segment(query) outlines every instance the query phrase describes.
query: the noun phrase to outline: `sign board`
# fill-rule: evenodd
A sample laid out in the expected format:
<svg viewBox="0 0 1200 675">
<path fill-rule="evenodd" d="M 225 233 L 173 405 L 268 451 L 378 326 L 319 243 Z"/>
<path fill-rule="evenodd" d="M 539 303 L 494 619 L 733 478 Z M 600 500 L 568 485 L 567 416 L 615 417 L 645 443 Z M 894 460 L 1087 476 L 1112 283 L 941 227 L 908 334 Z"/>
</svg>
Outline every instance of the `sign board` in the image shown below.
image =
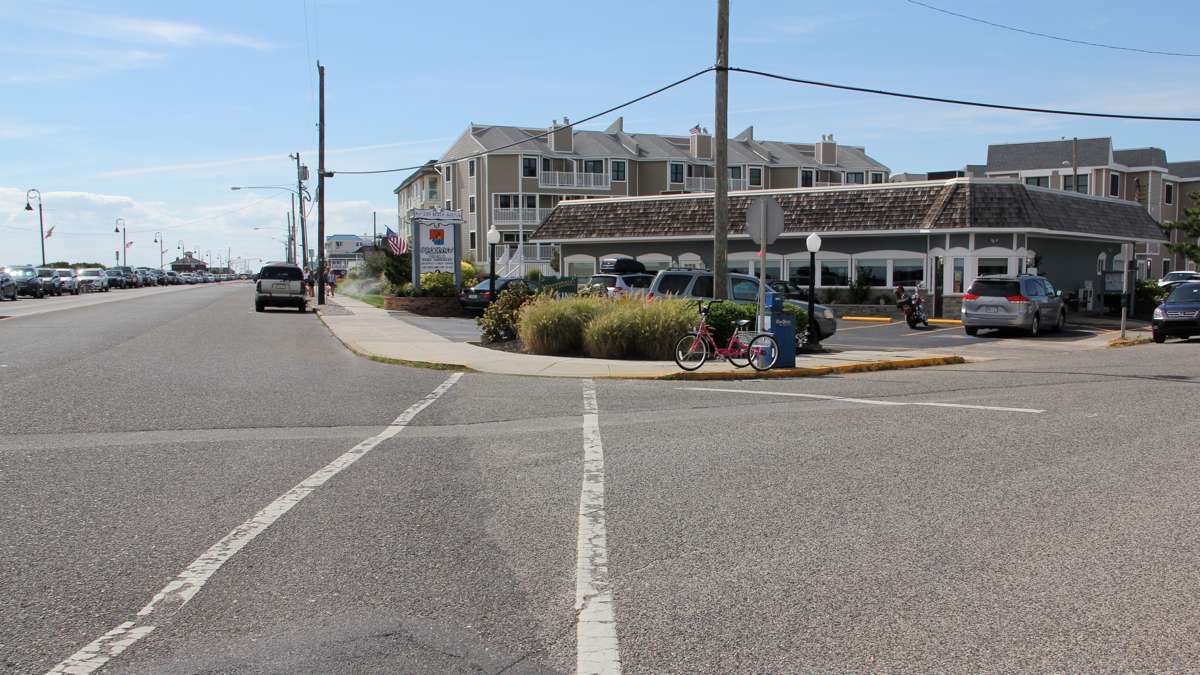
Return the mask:
<svg viewBox="0 0 1200 675">
<path fill-rule="evenodd" d="M 456 286 L 461 286 L 461 270 L 460 231 L 463 220 L 462 212 L 433 209 L 411 209 L 409 215 L 414 234 L 414 249 L 412 259 L 412 281 L 414 288 L 420 288 L 420 274 L 436 272 L 446 272 L 454 274 Z"/>
<path fill-rule="evenodd" d="M 772 244 L 784 230 L 784 212 L 782 208 L 774 198 L 766 196 L 759 196 L 752 199 L 746 211 L 747 232 L 755 243 L 762 245 Z"/>
</svg>

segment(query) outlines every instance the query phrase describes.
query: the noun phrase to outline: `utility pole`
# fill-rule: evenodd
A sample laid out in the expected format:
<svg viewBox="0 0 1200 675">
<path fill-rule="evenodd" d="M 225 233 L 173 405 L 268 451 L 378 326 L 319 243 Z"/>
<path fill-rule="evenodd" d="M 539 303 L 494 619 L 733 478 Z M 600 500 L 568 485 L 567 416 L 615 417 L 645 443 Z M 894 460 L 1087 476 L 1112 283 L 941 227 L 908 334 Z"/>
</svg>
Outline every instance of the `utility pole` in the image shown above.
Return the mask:
<svg viewBox="0 0 1200 675">
<path fill-rule="evenodd" d="M 326 175 L 325 160 L 325 109 L 324 68 L 318 61 L 319 89 L 319 120 L 318 124 L 319 136 L 318 181 L 318 192 L 317 196 L 318 208 L 318 238 L 317 287 L 318 291 L 317 300 L 318 305 L 325 305 L 325 248 L 324 244 L 325 234 L 325 191 L 324 187 Z"/>
<path fill-rule="evenodd" d="M 296 217 L 296 196 L 292 195 L 292 203 L 291 218 L 289 228 L 289 241 L 291 242 L 289 248 L 291 258 L 289 262 L 296 263 L 297 259 L 295 255 L 296 235 L 296 228 L 297 224 Z"/>
<path fill-rule="evenodd" d="M 714 299 L 727 299 L 727 264 L 729 221 L 727 137 L 729 30 L 729 0 L 718 0 L 715 78 L 715 149 L 714 153 L 715 171 L 713 267 L 714 283 Z"/>
<path fill-rule="evenodd" d="M 309 266 L 306 221 L 304 202 L 304 191 L 303 182 L 307 177 L 307 169 L 301 165 L 299 152 L 288 156 L 295 159 L 297 171 L 297 192 L 299 196 L 300 211 L 299 216 L 299 223 L 300 229 L 303 266 L 306 270 Z"/>
<path fill-rule="evenodd" d="M 285 257 L 286 262 L 290 263 L 294 263 L 294 244 L 293 235 L 292 214 L 285 211 L 286 238 L 285 243 L 286 246 Z"/>
<path fill-rule="evenodd" d="M 1072 154 L 1072 170 L 1073 174 L 1072 183 L 1072 189 L 1077 193 L 1079 192 L 1078 179 L 1077 143 L 1078 137 L 1073 137 Z"/>
<path fill-rule="evenodd" d="M 372 247 L 373 249 L 377 247 L 377 212 L 373 210 L 372 214 L 373 218 L 373 232 Z"/>
</svg>

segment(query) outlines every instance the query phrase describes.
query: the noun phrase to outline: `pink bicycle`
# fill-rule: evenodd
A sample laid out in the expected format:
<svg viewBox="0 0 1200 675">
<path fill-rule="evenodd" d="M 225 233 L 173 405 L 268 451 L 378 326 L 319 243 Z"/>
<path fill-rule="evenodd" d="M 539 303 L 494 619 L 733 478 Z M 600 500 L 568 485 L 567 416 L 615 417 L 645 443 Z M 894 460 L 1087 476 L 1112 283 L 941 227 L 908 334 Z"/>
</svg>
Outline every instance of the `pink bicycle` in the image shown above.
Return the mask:
<svg viewBox="0 0 1200 675">
<path fill-rule="evenodd" d="M 700 322 L 696 329 L 678 341 L 675 348 L 675 361 L 680 368 L 686 371 L 698 370 L 709 358 L 723 358 L 739 369 L 748 365 L 761 372 L 774 367 L 779 355 L 778 345 L 773 335 L 766 333 L 754 333 L 744 330 L 751 320 L 739 320 L 725 349 L 718 346 L 707 323 L 709 311 L 715 299 L 706 305 L 702 300 L 699 304 Z"/>
</svg>

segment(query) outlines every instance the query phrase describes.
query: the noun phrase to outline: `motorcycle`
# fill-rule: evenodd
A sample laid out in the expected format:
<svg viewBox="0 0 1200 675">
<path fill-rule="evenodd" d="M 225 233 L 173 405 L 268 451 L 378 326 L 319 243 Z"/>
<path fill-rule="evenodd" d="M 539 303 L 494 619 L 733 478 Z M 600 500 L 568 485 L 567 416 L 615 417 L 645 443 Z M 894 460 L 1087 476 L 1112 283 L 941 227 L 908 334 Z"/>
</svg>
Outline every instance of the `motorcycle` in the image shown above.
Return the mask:
<svg viewBox="0 0 1200 675">
<path fill-rule="evenodd" d="M 915 288 L 911 296 L 905 293 L 903 287 L 899 286 L 896 288 L 897 294 L 897 306 L 903 311 L 907 325 L 911 328 L 916 328 L 919 324 L 928 327 L 929 323 L 925 309 L 924 302 L 919 293 L 919 288 Z"/>
</svg>

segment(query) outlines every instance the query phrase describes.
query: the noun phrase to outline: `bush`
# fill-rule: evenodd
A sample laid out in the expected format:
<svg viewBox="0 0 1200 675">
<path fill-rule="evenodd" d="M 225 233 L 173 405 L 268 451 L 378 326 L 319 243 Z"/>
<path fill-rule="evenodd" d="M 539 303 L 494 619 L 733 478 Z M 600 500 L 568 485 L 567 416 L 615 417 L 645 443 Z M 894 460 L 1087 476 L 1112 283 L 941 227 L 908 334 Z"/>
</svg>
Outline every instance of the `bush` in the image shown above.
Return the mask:
<svg viewBox="0 0 1200 675">
<path fill-rule="evenodd" d="M 869 298 L 871 291 L 870 279 L 867 276 L 860 273 L 856 277 L 853 283 L 849 288 L 848 293 L 848 304 L 866 304 Z"/>
<path fill-rule="evenodd" d="M 386 280 L 395 287 L 411 281 L 411 253 L 406 253 L 400 256 L 393 255 L 387 247 L 370 252 L 366 256 L 364 265 L 366 276 L 376 277 L 383 275 Z"/>
<path fill-rule="evenodd" d="M 579 353 L 582 346 L 586 326 L 598 316 L 610 310 L 611 301 L 603 298 L 580 297 L 565 299 L 557 299 L 547 294 L 542 294 L 522 308 L 519 318 L 518 332 L 527 350 L 533 353 L 558 355 Z"/>
<path fill-rule="evenodd" d="M 527 280 L 535 281 L 540 280 L 542 276 L 540 269 L 536 268 L 532 268 L 527 270 L 526 275 Z"/>
<path fill-rule="evenodd" d="M 488 342 L 497 342 L 509 340 L 515 338 L 518 333 L 517 326 L 522 305 L 529 301 L 531 297 L 523 288 L 505 288 L 499 295 L 485 310 L 482 316 L 475 320 L 480 327 L 483 341 Z"/>
<path fill-rule="evenodd" d="M 473 281 L 480 275 L 480 273 L 473 263 L 463 259 L 460 263 L 461 278 L 464 286 L 473 285 Z"/>
<path fill-rule="evenodd" d="M 447 272 L 433 272 L 421 274 L 421 282 L 420 287 L 417 292 L 418 295 L 424 297 L 453 297 L 457 295 L 457 289 L 453 273 Z"/>
<path fill-rule="evenodd" d="M 1160 304 L 1167 294 L 1166 290 L 1158 287 L 1157 282 L 1153 280 L 1140 280 L 1136 283 L 1134 302 L 1135 314 L 1140 317 L 1150 317 L 1154 308 Z"/>
<path fill-rule="evenodd" d="M 610 303 L 610 311 L 603 314 L 586 326 L 583 336 L 584 350 L 588 355 L 601 358 L 621 358 L 670 359 L 676 342 L 695 326 L 697 319 L 695 303 L 674 300 L 647 302 L 637 298 L 623 298 Z"/>
</svg>

